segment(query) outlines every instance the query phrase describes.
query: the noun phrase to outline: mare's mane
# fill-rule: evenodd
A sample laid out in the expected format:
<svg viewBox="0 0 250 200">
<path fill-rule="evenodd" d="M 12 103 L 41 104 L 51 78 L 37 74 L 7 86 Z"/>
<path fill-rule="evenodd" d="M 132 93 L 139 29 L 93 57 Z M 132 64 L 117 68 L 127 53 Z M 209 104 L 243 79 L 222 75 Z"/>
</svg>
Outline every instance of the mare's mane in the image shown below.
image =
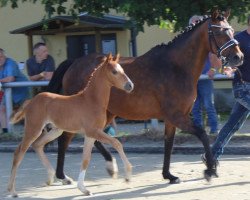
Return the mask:
<svg viewBox="0 0 250 200">
<path fill-rule="evenodd" d="M 206 21 L 211 18 L 211 16 L 205 15 L 203 15 L 201 20 L 198 20 L 195 24 L 191 24 L 184 28 L 185 29 L 181 31 L 180 34 L 176 35 L 173 39 L 174 40 L 172 40 L 167 43 L 158 44 L 149 51 L 164 47 L 168 47 L 173 45 L 178 41 L 180 40 L 178 39 L 184 39 L 185 35 L 186 37 L 188 32 L 189 33 L 194 30 Z M 217 18 L 218 20 L 223 21 L 224 19 L 224 18 L 220 13 Z"/>
</svg>

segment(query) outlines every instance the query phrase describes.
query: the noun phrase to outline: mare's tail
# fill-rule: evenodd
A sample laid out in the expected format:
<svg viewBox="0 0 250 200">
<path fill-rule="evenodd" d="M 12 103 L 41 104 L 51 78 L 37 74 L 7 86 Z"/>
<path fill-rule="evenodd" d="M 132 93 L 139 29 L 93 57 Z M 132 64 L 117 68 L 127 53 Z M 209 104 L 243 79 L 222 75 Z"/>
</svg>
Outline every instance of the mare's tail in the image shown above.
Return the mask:
<svg viewBox="0 0 250 200">
<path fill-rule="evenodd" d="M 17 123 L 18 122 L 24 118 L 25 113 L 25 109 L 27 105 L 32 101 L 30 100 L 26 100 L 19 109 L 15 112 L 13 112 L 10 118 L 10 122 L 13 124 Z"/>
<path fill-rule="evenodd" d="M 53 74 L 53 75 L 46 90 L 48 92 L 55 93 L 59 94 L 61 90 L 62 86 L 62 82 L 64 75 L 73 62 L 73 60 L 69 60 L 69 59 L 64 61 L 60 64 L 59 65 Z"/>
</svg>

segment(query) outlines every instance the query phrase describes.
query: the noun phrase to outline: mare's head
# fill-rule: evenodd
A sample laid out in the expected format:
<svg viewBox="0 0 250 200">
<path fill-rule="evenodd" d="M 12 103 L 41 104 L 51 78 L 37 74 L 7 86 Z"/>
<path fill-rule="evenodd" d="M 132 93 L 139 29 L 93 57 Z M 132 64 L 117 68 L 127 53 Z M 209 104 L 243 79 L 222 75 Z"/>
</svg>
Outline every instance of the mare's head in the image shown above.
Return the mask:
<svg viewBox="0 0 250 200">
<path fill-rule="evenodd" d="M 133 90 L 134 86 L 134 84 L 133 83 L 125 73 L 123 69 L 119 63 L 119 58 L 120 58 L 119 54 L 115 55 L 117 56 L 113 58 L 112 54 L 108 54 L 105 59 L 103 66 L 104 67 L 109 81 L 111 85 L 118 88 L 127 91 L 125 92 L 130 92 Z"/>
<path fill-rule="evenodd" d="M 224 65 L 225 64 L 231 66 L 237 66 L 242 64 L 243 62 L 243 54 L 240 50 L 237 40 L 234 39 L 234 30 L 229 24 L 227 20 L 230 14 L 230 10 L 229 9 L 225 12 L 221 13 L 217 10 L 219 9 L 214 9 L 211 15 L 211 19 L 208 23 L 209 42 L 210 44 L 210 51 L 216 54 L 217 54 L 218 57 L 222 59 Z"/>
</svg>

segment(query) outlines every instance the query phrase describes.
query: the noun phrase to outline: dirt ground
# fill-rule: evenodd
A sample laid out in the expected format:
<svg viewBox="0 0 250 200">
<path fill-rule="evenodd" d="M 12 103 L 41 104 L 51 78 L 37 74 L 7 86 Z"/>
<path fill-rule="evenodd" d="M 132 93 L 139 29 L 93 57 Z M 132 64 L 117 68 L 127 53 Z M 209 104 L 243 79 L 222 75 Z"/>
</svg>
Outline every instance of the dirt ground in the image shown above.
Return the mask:
<svg viewBox="0 0 250 200">
<path fill-rule="evenodd" d="M 120 176 L 114 180 L 109 177 L 104 169 L 104 163 L 103 158 L 98 154 L 94 152 L 91 163 L 87 172 L 85 184 L 88 189 L 93 193 L 93 196 L 83 196 L 80 191 L 76 188 L 76 183 L 69 186 L 63 186 L 57 183 L 53 186 L 45 186 L 46 177 L 46 171 L 34 153 L 27 153 L 23 162 L 18 171 L 17 182 L 17 190 L 20 200 L 38 200 L 45 199 L 68 200 L 88 199 L 103 200 L 145 200 L 143 199 L 157 200 L 167 199 L 176 200 L 250 200 L 250 179 L 249 166 L 250 156 L 223 156 L 218 169 L 219 178 L 215 178 L 209 183 L 203 179 L 203 171 L 206 167 L 201 163 L 199 155 L 173 155 L 171 167 L 171 172 L 182 180 L 181 184 L 170 185 L 162 178 L 161 174 L 163 154 L 128 154 L 128 158 L 133 165 L 133 176 L 130 183 L 125 183 L 123 177 L 123 167 L 120 159 L 116 153 L 115 155 L 117 159 L 120 171 Z M 7 183 L 9 176 L 12 157 L 12 153 L 0 153 L 1 162 L 0 163 L 0 199 L 11 199 L 6 192 Z M 66 163 L 65 167 L 67 174 L 76 180 L 78 176 L 81 159 L 81 153 L 67 154 Z M 56 154 L 48 153 L 47 154 L 54 165 L 55 164 Z"/>
</svg>

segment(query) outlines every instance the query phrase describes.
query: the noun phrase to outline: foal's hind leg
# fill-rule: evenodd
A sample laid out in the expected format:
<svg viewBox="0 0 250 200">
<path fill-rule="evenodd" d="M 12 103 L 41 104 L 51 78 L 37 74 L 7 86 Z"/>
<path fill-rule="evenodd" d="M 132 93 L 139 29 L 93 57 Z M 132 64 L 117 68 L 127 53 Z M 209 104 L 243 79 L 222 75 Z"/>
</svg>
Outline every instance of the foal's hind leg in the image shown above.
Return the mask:
<svg viewBox="0 0 250 200">
<path fill-rule="evenodd" d="M 8 190 L 10 193 L 12 197 L 17 197 L 17 194 L 15 190 L 15 182 L 16 174 L 17 170 L 23 159 L 26 152 L 34 140 L 40 135 L 40 131 L 34 132 L 33 132 L 30 130 L 25 130 L 25 134 L 21 142 L 17 148 L 14 153 L 13 162 L 12 166 L 11 173 L 8 185 Z"/>
<path fill-rule="evenodd" d="M 52 126 L 52 128 L 48 133 L 45 129 L 42 135 L 32 144 L 33 149 L 35 150 L 41 160 L 43 164 L 47 170 L 48 175 L 48 179 L 47 184 L 50 185 L 54 182 L 55 171 L 53 167 L 49 161 L 45 153 L 44 152 L 44 145 L 53 140 L 62 134 L 63 131 L 59 129 L 54 126 Z"/>
</svg>

